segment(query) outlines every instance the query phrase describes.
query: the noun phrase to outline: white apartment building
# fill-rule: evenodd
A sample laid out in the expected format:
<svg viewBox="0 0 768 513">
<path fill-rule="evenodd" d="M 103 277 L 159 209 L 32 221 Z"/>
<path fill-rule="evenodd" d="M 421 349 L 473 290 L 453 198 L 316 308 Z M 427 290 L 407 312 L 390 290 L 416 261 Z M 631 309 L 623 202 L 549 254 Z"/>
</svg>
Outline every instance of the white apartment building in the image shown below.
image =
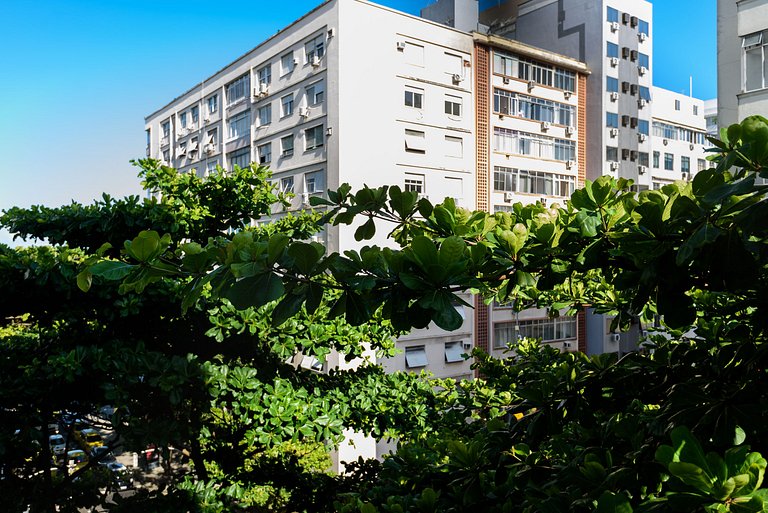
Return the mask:
<svg viewBox="0 0 768 513">
<path fill-rule="evenodd" d="M 652 126 L 652 146 L 651 167 L 645 162 L 646 170 L 651 172 L 652 188 L 658 189 L 677 180 L 690 180 L 698 171 L 709 168 L 709 163 L 706 159 L 707 154 L 705 149 L 712 146 L 706 139 L 707 134 L 704 101 L 661 88 L 653 87 L 654 104 Z"/>
<path fill-rule="evenodd" d="M 725 127 L 738 122 L 748 116 L 758 114 L 768 117 L 768 0 L 717 0 L 718 107 L 719 126 Z"/>
</svg>

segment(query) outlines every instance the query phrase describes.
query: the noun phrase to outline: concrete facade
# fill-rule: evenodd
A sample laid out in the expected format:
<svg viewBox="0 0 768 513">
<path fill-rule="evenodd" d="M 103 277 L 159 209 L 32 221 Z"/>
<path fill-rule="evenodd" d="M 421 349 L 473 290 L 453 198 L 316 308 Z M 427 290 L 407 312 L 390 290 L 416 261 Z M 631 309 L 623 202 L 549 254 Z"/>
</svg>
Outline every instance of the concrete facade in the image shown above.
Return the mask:
<svg viewBox="0 0 768 513">
<path fill-rule="evenodd" d="M 726 127 L 751 115 L 768 115 L 768 0 L 718 0 L 717 10 L 718 110 L 719 126 Z"/>
</svg>

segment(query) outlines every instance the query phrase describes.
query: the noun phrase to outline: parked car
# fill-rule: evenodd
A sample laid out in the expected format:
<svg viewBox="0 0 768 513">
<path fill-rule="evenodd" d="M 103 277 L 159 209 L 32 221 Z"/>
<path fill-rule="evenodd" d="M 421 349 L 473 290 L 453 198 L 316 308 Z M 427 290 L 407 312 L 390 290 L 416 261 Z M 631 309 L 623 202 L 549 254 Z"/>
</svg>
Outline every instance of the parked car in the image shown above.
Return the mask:
<svg viewBox="0 0 768 513">
<path fill-rule="evenodd" d="M 92 448 L 90 452 L 91 458 L 97 460 L 99 464 L 104 465 L 115 462 L 116 461 L 114 455 L 110 451 L 109 447 L 105 446 L 98 446 Z"/>
<path fill-rule="evenodd" d="M 114 462 L 106 465 L 106 467 L 111 471 L 113 484 L 116 490 L 126 490 L 132 487 L 133 483 L 133 479 L 132 476 L 126 467 L 122 464 L 118 462 Z"/>
<path fill-rule="evenodd" d="M 54 434 L 49 436 L 49 443 L 51 451 L 55 456 L 59 456 L 63 455 L 66 451 L 66 442 L 63 436 L 59 434 Z"/>
<path fill-rule="evenodd" d="M 86 428 L 75 432 L 76 437 L 85 451 L 90 452 L 92 448 L 105 445 L 102 437 L 99 432 L 91 428 Z"/>
<path fill-rule="evenodd" d="M 67 465 L 70 474 L 83 467 L 87 464 L 88 458 L 85 452 L 78 449 L 78 450 L 67 451 Z"/>
</svg>

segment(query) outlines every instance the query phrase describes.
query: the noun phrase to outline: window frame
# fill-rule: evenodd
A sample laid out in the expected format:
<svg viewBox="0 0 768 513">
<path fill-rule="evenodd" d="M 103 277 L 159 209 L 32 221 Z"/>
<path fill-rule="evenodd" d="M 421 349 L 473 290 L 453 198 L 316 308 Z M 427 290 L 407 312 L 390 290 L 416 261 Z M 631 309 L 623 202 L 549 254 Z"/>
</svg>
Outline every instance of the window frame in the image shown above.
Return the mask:
<svg viewBox="0 0 768 513">
<path fill-rule="evenodd" d="M 323 128 L 323 124 L 315 125 L 315 126 L 304 129 L 304 133 L 305 151 L 315 150 L 324 146 L 325 140 L 324 132 Z M 310 132 L 312 135 L 312 143 L 310 146 Z"/>
</svg>

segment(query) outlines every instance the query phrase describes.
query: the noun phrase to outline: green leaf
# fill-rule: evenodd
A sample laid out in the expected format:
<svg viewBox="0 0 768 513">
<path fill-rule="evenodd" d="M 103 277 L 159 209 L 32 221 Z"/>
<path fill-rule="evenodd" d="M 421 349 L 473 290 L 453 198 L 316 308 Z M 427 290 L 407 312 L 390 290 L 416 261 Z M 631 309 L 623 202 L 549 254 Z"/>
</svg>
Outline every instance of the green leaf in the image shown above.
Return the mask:
<svg viewBox="0 0 768 513">
<path fill-rule="evenodd" d="M 300 311 L 301 307 L 305 300 L 304 295 L 288 294 L 277 304 L 272 314 L 272 325 L 276 327 L 281 325 Z"/>
<path fill-rule="evenodd" d="M 605 490 L 598 500 L 595 513 L 632 513 L 633 511 L 628 499 L 624 494 L 616 494 Z"/>
<path fill-rule="evenodd" d="M 80 272 L 77 276 L 77 286 L 84 292 L 88 292 L 91 286 L 92 282 L 92 275 L 87 269 Z"/>
<path fill-rule="evenodd" d="M 129 264 L 119 261 L 103 260 L 89 267 L 88 271 L 95 276 L 99 276 L 110 281 L 117 281 L 121 280 L 133 271 L 137 266 Z"/>
<path fill-rule="evenodd" d="M 269 272 L 241 279 L 234 283 L 226 292 L 225 297 L 237 308 L 241 310 L 252 306 L 258 307 L 275 300 L 281 297 L 284 293 L 284 287 L 281 279 L 273 273 Z"/>
<path fill-rule="evenodd" d="M 373 218 L 369 218 L 366 222 L 357 228 L 354 235 L 356 241 L 368 240 L 372 238 L 375 234 L 376 229 L 375 224 Z"/>
<path fill-rule="evenodd" d="M 270 237 L 268 243 L 268 263 L 273 264 L 278 261 L 286 247 L 289 243 L 290 239 L 287 235 L 281 234 L 275 234 Z"/>
<path fill-rule="evenodd" d="M 146 262 L 157 256 L 161 250 L 161 239 L 159 235 L 156 231 L 141 231 L 137 237 L 130 241 L 125 241 L 125 248 L 128 254 L 140 262 Z"/>
<path fill-rule="evenodd" d="M 288 247 L 288 255 L 293 258 L 296 266 L 302 274 L 309 275 L 312 271 L 319 260 L 321 255 L 316 246 L 311 244 L 301 242 L 297 242 Z"/>
</svg>

